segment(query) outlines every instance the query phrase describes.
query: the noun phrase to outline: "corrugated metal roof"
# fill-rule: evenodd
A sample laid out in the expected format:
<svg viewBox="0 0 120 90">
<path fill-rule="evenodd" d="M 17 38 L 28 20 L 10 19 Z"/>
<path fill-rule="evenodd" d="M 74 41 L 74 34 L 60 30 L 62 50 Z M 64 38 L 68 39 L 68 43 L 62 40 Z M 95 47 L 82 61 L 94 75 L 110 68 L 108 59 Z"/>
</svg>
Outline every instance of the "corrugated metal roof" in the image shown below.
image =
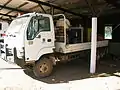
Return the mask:
<svg viewBox="0 0 120 90">
<path fill-rule="evenodd" d="M 31 2 L 27 0 L 0 0 L 0 13 L 7 14 L 5 15 L 10 15 L 14 16 L 17 15 L 18 12 L 17 9 L 26 11 L 27 12 L 42 12 L 44 13 L 40 6 L 37 3 Z M 87 6 L 86 0 L 37 0 L 39 1 L 48 2 L 53 4 L 54 5 L 67 9 L 71 11 L 72 11 L 85 15 L 87 15 L 85 14 L 90 15 L 91 13 L 91 11 L 88 5 Z M 100 10 L 106 3 L 104 0 L 94 0 L 97 1 L 95 5 L 94 4 L 94 8 L 96 9 L 96 12 L 99 12 Z M 42 5 L 42 6 L 47 13 L 51 12 L 50 11 L 50 7 Z M 11 17 L 0 15 L 0 19 L 8 18 L 8 19 Z M 55 10 L 55 13 L 64 13 L 60 10 Z M 13 8 L 17 10 L 16 11 L 11 9 L 9 8 Z M 109 9 L 109 7 L 106 7 L 106 9 Z M 91 0 L 87 0 L 89 1 Z"/>
</svg>

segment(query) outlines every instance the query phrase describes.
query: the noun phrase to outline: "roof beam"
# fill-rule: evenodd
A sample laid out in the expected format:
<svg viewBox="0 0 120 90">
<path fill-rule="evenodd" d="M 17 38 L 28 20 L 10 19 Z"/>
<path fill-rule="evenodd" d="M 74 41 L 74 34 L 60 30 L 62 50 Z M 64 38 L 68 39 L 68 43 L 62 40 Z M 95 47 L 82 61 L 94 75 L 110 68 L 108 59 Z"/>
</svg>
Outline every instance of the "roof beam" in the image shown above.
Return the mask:
<svg viewBox="0 0 120 90">
<path fill-rule="evenodd" d="M 7 19 L 0 18 L 0 20 L 7 21 L 11 22 L 13 20 Z"/>
<path fill-rule="evenodd" d="M 39 7 L 39 5 L 35 5 L 37 6 L 34 6 L 28 9 L 31 10 L 32 10 L 38 7 Z"/>
<path fill-rule="evenodd" d="M 79 7 L 74 7 L 70 8 L 70 10 L 81 9 L 89 9 L 89 6 L 87 5 L 83 6 L 80 7 L 78 6 Z M 102 3 L 98 3 L 94 5 L 96 7 L 100 7 L 105 5 L 107 3 L 104 2 L 100 2 Z"/>
<path fill-rule="evenodd" d="M 60 7 L 46 2 L 35 0 L 27 0 L 29 1 L 40 4 L 50 7 L 54 7 L 54 8 L 65 12 L 70 13 L 77 16 L 84 17 L 84 15 L 70 11 L 70 10 L 63 8 Z"/>
<path fill-rule="evenodd" d="M 89 1 L 91 0 L 85 0 L 86 3 L 89 7 L 91 11 L 92 15 L 92 16 L 96 16 L 97 15 L 95 9 L 93 5 L 93 1 L 92 3 L 93 0 Z"/>
<path fill-rule="evenodd" d="M 39 5 L 40 7 L 45 14 L 46 12 L 42 5 L 40 3 Z"/>
<path fill-rule="evenodd" d="M 20 8 L 28 4 L 28 2 L 24 2 L 24 3 L 18 6 L 17 8 Z"/>
<path fill-rule="evenodd" d="M 11 17 L 15 18 L 17 16 L 14 16 L 6 14 L 0 13 L 0 15 Z"/>
<path fill-rule="evenodd" d="M 0 6 L 2 8 L 3 8 L 15 11 L 20 12 L 28 13 L 28 11 L 26 11 L 19 9 L 14 8 L 1 5 Z"/>
<path fill-rule="evenodd" d="M 26 5 L 27 4 L 29 3 L 27 2 L 24 3 L 20 5 L 15 9 L 17 9 Z M 14 11 L 12 10 L 6 13 L 7 14 L 8 14 Z"/>
<path fill-rule="evenodd" d="M 5 6 L 11 2 L 13 0 L 9 0 L 2 6 Z M 1 11 L 3 8 L 0 8 Z"/>
<path fill-rule="evenodd" d="M 5 6 L 11 2 L 13 0 L 9 0 L 3 5 Z"/>
</svg>

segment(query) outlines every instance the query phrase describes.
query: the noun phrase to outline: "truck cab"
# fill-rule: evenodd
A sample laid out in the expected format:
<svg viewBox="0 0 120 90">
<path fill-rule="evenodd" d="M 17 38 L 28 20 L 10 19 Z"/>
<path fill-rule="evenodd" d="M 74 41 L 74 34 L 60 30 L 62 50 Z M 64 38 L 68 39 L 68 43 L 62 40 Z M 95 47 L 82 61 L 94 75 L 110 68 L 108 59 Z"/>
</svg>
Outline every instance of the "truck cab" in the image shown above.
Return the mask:
<svg viewBox="0 0 120 90">
<path fill-rule="evenodd" d="M 2 52 L 2 58 L 10 62 L 18 63 L 18 64 L 22 66 L 28 62 L 34 62 L 40 59 L 41 56 L 45 54 L 53 53 L 53 49 L 55 48 L 54 43 L 55 39 L 54 38 L 54 26 L 52 16 L 47 14 L 30 13 L 18 17 L 12 21 L 9 27 L 6 32 L 6 35 L 4 44 L 4 48 Z"/>
</svg>

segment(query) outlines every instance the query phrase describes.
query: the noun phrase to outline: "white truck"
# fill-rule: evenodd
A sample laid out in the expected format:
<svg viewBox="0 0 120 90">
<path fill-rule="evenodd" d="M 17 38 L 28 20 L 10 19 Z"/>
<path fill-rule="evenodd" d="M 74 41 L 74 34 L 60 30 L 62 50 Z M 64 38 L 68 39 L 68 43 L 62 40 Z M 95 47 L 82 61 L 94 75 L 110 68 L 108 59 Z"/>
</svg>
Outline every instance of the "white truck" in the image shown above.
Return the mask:
<svg viewBox="0 0 120 90">
<path fill-rule="evenodd" d="M 12 62 L 16 63 L 21 66 L 32 65 L 33 67 L 34 74 L 38 77 L 45 77 L 50 75 L 52 71 L 54 65 L 56 65 L 56 62 L 59 61 L 71 61 L 69 60 L 80 58 L 80 56 L 87 54 L 84 52 L 90 50 L 91 46 L 91 43 L 89 42 L 84 42 L 83 39 L 83 27 L 72 27 L 71 28 L 70 23 L 63 14 L 54 15 L 54 16 L 48 14 L 34 13 L 29 13 L 20 16 L 13 20 L 8 29 L 6 32 L 6 35 L 4 44 L 1 49 L 2 51 L 2 58 L 10 62 Z M 104 41 L 98 41 L 97 43 L 97 47 L 101 48 L 99 53 L 97 56 L 97 58 L 104 56 L 106 48 L 108 45 L 108 41 L 106 40 L 102 40 Z"/>
<path fill-rule="evenodd" d="M 0 21 L 0 42 L 4 42 L 4 39 L 5 33 L 9 25 L 8 22 L 2 21 Z"/>
</svg>

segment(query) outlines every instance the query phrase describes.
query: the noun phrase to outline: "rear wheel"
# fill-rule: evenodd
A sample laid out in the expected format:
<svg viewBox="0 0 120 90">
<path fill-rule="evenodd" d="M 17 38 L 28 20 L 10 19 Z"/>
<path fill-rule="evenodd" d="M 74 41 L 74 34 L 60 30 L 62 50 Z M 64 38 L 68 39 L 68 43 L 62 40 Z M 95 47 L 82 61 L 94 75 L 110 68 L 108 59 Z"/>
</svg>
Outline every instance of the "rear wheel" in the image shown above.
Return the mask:
<svg viewBox="0 0 120 90">
<path fill-rule="evenodd" d="M 35 75 L 36 76 L 40 78 L 41 77 L 45 77 L 50 75 L 53 69 L 53 65 L 52 60 L 51 60 L 47 58 L 42 58 L 44 59 L 40 60 L 37 62 L 36 63 L 33 69 L 33 71 Z"/>
</svg>

